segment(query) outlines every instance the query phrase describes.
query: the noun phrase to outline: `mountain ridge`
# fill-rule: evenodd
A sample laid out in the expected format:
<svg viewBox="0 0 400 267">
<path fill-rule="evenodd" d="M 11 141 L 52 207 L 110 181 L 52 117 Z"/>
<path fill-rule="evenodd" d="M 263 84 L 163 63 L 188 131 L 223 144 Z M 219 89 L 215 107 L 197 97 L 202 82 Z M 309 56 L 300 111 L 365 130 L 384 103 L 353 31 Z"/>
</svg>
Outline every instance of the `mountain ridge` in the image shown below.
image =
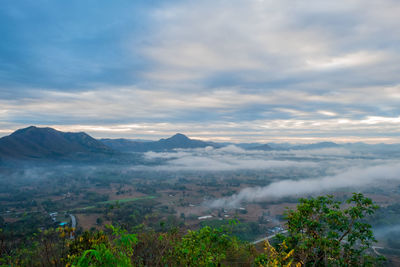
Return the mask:
<svg viewBox="0 0 400 267">
<path fill-rule="evenodd" d="M 19 129 L 7 136 L 0 138 L 0 158 L 20 158 L 24 159 L 47 158 L 60 158 L 78 154 L 85 154 L 88 156 L 96 154 L 102 154 L 126 152 L 144 152 L 153 151 L 157 152 L 170 151 L 176 149 L 185 149 L 202 148 L 210 146 L 216 148 L 220 148 L 227 145 L 227 144 L 192 139 L 181 133 L 177 133 L 170 137 L 166 138 L 162 138 L 157 141 L 153 141 L 143 140 L 143 141 L 120 138 L 116 139 L 96 139 L 92 137 L 84 132 L 64 132 L 48 127 L 42 127 L 30 126 L 25 128 Z M 347 145 L 340 145 L 333 142 L 320 142 L 308 144 L 296 144 L 253 143 L 233 144 L 247 150 L 262 150 L 266 151 L 277 150 L 309 150 L 327 148 L 343 147 Z"/>
<path fill-rule="evenodd" d="M 108 153 L 113 152 L 113 150 L 84 132 L 73 133 L 71 132 L 63 132 L 47 127 L 42 128 L 34 126 L 30 126 L 26 128 L 19 129 L 7 136 L 0 138 L 0 157 L 5 158 L 35 159 L 42 158 L 60 158 L 79 153 Z"/>
<path fill-rule="evenodd" d="M 212 142 L 207 142 L 200 140 L 192 139 L 181 133 L 178 133 L 168 138 L 163 138 L 157 141 L 152 141 L 140 142 L 122 138 L 118 139 L 100 139 L 104 144 L 114 149 L 126 152 L 143 152 L 154 151 L 158 152 L 163 151 L 167 151 L 175 149 L 179 149 L 200 148 L 209 146 L 216 147 L 221 147 L 217 144 Z"/>
</svg>

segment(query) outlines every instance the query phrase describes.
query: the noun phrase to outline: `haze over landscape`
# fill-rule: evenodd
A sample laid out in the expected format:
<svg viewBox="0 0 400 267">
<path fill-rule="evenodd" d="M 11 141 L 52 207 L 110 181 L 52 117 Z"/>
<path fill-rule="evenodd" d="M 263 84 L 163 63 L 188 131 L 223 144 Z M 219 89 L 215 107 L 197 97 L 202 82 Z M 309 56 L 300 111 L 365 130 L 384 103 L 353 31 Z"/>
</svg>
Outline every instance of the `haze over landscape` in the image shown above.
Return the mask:
<svg viewBox="0 0 400 267">
<path fill-rule="evenodd" d="M 75 242 L 88 231 L 106 230 L 108 224 L 120 226 L 136 234 L 177 232 L 229 225 L 232 219 L 240 221 L 231 232 L 242 241 L 256 244 L 278 233 L 287 234 L 285 208 L 295 208 L 301 197 L 310 198 L 330 194 L 343 202 L 355 192 L 364 194 L 382 208 L 363 221 L 371 224 L 378 237 L 378 245 L 368 248 L 368 255 L 386 255 L 390 267 L 400 262 L 400 54 L 400 2 L 395 0 L 281 1 L 260 0 L 148 1 L 85 1 L 5 0 L 0 9 L 0 263 L 11 264 L 7 259 L 22 259 L 24 246 L 35 244 L 31 238 L 46 230 L 67 226 L 73 227 L 66 237 Z"/>
</svg>

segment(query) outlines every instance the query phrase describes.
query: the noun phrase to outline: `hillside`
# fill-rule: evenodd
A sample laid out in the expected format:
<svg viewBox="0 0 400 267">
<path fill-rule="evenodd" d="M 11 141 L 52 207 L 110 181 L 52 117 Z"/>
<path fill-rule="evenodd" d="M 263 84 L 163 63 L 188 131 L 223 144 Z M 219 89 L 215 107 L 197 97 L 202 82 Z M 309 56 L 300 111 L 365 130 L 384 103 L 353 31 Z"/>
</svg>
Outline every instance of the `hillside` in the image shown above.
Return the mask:
<svg viewBox="0 0 400 267">
<path fill-rule="evenodd" d="M 316 149 L 333 148 L 339 147 L 341 146 L 333 142 L 319 142 L 317 143 L 307 144 L 294 146 L 290 147 L 290 149 L 295 150 L 311 150 Z"/>
<path fill-rule="evenodd" d="M 40 128 L 33 126 L 15 131 L 11 135 L 0 138 L 0 157 L 5 158 L 27 159 L 31 158 L 57 158 L 80 153 L 105 153 L 112 152 L 112 149 L 83 132 L 75 133 L 63 132 L 50 128 Z"/>
<path fill-rule="evenodd" d="M 123 151 L 139 152 L 156 151 L 167 151 L 180 148 L 182 149 L 208 147 L 206 146 L 219 147 L 214 143 L 206 142 L 199 140 L 191 139 L 184 135 L 179 133 L 169 138 L 163 139 L 156 141 L 142 142 L 134 141 L 127 139 L 101 139 L 100 141 L 104 144 L 116 150 Z"/>
</svg>

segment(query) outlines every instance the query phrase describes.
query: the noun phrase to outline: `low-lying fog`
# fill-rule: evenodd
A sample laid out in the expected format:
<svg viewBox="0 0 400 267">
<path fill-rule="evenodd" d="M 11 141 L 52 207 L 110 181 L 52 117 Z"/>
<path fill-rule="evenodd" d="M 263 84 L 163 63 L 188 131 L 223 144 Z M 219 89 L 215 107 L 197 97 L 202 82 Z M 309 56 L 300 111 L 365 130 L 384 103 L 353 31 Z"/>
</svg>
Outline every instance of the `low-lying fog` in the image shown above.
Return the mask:
<svg viewBox="0 0 400 267">
<path fill-rule="evenodd" d="M 245 188 L 233 195 L 228 197 L 214 200 L 205 204 L 213 207 L 232 206 L 237 206 L 244 202 L 272 200 L 290 196 L 299 196 L 317 193 L 324 193 L 342 189 L 358 191 L 371 187 L 384 187 L 393 182 L 400 182 L 400 157 L 395 149 L 388 150 L 387 144 L 381 151 L 376 145 L 369 150 L 364 147 L 341 147 L 305 150 L 279 150 L 269 151 L 247 150 L 231 145 L 223 148 L 214 148 L 210 147 L 194 149 L 180 149 L 170 152 L 149 152 L 140 154 L 141 161 L 136 161 L 120 163 L 82 165 L 76 166 L 74 164 L 25 168 L 12 173 L 3 171 L 0 175 L 0 184 L 7 185 L 9 179 L 20 182 L 39 179 L 50 178 L 55 175 L 62 174 L 66 177 L 79 173 L 83 177 L 106 171 L 111 173 L 124 174 L 139 171 L 146 180 L 146 173 L 152 176 L 168 179 L 170 173 L 184 177 L 188 173 L 200 173 L 199 178 L 204 177 L 211 173 L 224 173 L 223 177 L 229 177 L 229 173 L 244 172 L 246 178 L 256 174 L 259 179 L 265 173 L 269 174 L 265 186 Z M 119 180 L 124 179 L 122 175 Z"/>
<path fill-rule="evenodd" d="M 400 160 L 395 154 L 391 155 L 387 152 L 383 154 L 378 151 L 368 151 L 343 148 L 328 148 L 308 150 L 268 151 L 245 150 L 235 146 L 230 146 L 218 149 L 209 147 L 200 149 L 180 150 L 173 152 L 150 152 L 143 154 L 147 160 L 160 160 L 160 165 L 150 167 L 144 166 L 137 166 L 133 169 L 151 169 L 159 171 L 197 171 L 201 172 L 208 171 L 233 171 L 246 170 L 269 171 L 291 173 L 309 173 L 308 177 L 300 179 L 295 179 L 289 175 L 284 179 L 275 181 L 264 187 L 251 187 L 243 189 L 239 192 L 229 197 L 215 200 L 207 204 L 213 207 L 228 207 L 237 206 L 244 202 L 262 201 L 291 196 L 299 196 L 316 193 L 325 193 L 333 190 L 348 189 L 359 191 L 369 187 L 384 186 L 391 182 L 400 182 Z"/>
</svg>

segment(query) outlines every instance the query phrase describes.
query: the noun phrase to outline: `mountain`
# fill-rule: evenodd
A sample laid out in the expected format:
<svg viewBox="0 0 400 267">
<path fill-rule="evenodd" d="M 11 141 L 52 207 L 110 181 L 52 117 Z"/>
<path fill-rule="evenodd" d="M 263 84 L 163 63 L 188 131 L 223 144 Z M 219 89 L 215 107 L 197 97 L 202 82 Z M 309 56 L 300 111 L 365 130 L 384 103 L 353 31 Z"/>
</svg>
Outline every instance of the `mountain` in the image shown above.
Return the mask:
<svg viewBox="0 0 400 267">
<path fill-rule="evenodd" d="M 173 136 L 169 138 L 165 139 L 161 139 L 157 142 L 159 147 L 163 150 L 168 150 L 176 148 L 195 148 L 211 146 L 215 146 L 215 144 L 199 140 L 191 139 L 184 135 L 179 133 L 178 133 Z"/>
<path fill-rule="evenodd" d="M 95 139 L 83 132 L 74 133 L 57 131 L 57 130 L 50 128 L 40 128 L 33 126 L 15 131 L 11 135 L 0 138 L 0 157 L 5 158 L 27 159 L 31 158 L 60 158 L 81 153 L 87 154 L 92 153 L 109 153 L 114 151 L 101 142 Z"/>
<path fill-rule="evenodd" d="M 160 141 L 152 141 L 142 142 L 134 141 L 127 139 L 101 139 L 100 141 L 104 144 L 116 150 L 123 151 L 139 152 L 156 151 L 167 151 L 179 148 L 185 149 L 190 148 L 198 148 L 210 146 L 215 147 L 219 147 L 219 145 L 211 142 L 206 142 L 199 140 L 191 139 L 184 135 L 179 133 L 178 133 L 173 136 L 169 138 L 163 139 L 158 140 Z"/>
<path fill-rule="evenodd" d="M 310 150 L 315 149 L 332 148 L 339 147 L 341 146 L 333 142 L 320 142 L 318 143 L 308 144 L 292 146 L 293 147 L 289 147 L 289 149 L 294 150 Z"/>
<path fill-rule="evenodd" d="M 115 150 L 123 152 L 127 152 L 131 151 L 142 150 L 143 143 L 146 143 L 143 141 L 138 141 L 127 139 L 122 138 L 116 139 L 112 139 L 107 138 L 98 140 L 101 142 L 105 145 Z M 148 142 L 154 142 L 152 141 L 145 141 Z"/>
<path fill-rule="evenodd" d="M 237 145 L 247 150 L 262 150 L 266 151 L 275 150 L 310 150 L 328 148 L 340 147 L 341 145 L 337 144 L 333 142 L 321 142 L 317 143 L 307 144 L 298 145 L 294 145 L 287 143 L 270 143 L 266 144 L 252 143 L 246 143 Z"/>
<path fill-rule="evenodd" d="M 269 145 L 267 144 L 262 144 L 264 145 L 260 145 L 252 147 L 246 148 L 249 150 L 258 150 L 269 151 L 274 149 Z"/>
</svg>

